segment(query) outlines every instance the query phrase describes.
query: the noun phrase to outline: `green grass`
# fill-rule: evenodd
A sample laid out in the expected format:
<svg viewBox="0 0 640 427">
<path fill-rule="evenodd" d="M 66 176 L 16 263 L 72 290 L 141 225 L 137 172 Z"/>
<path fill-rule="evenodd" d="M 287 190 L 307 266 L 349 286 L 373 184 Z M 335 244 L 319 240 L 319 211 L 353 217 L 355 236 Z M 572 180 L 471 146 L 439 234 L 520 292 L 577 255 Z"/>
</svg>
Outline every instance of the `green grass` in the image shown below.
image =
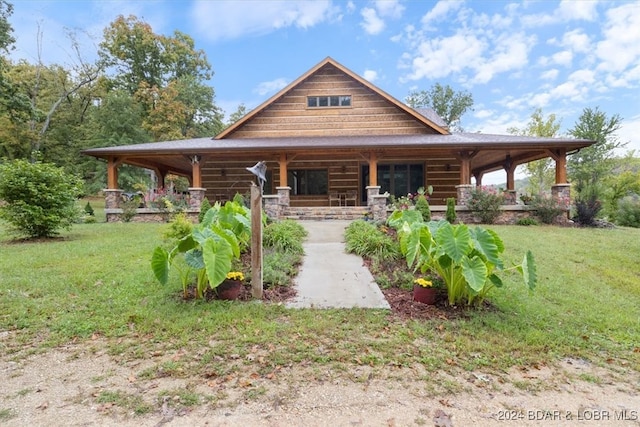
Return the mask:
<svg viewBox="0 0 640 427">
<path fill-rule="evenodd" d="M 12 242 L 0 227 L 0 331 L 10 331 L 10 338 L 0 342 L 0 352 L 15 358 L 61 344 L 103 336 L 111 356 L 125 360 L 144 359 L 155 352 L 199 354 L 162 363 L 139 374 L 144 379 L 160 376 L 188 377 L 205 375 L 215 377 L 251 370 L 266 376 L 283 366 L 321 366 L 340 372 L 355 366 L 391 367 L 423 365 L 429 372 L 444 369 L 489 369 L 504 371 L 514 366 L 554 363 L 565 357 L 583 358 L 603 366 L 640 370 L 640 277 L 636 263 L 640 255 L 640 229 L 597 230 L 560 228 L 548 226 L 522 227 L 492 226 L 506 242 L 506 260 L 519 261 L 527 248 L 533 251 L 538 265 L 539 285 L 532 295 L 513 276 L 505 276 L 506 286 L 489 294 L 492 309 L 470 310 L 456 320 L 401 321 L 383 310 L 286 310 L 282 305 L 216 301 L 183 301 L 177 277 L 166 288 L 156 283 L 149 266 L 150 253 L 161 240 L 167 224 L 78 224 L 58 239 L 42 242 Z M 220 364 L 221 358 L 234 363 Z"/>
</svg>

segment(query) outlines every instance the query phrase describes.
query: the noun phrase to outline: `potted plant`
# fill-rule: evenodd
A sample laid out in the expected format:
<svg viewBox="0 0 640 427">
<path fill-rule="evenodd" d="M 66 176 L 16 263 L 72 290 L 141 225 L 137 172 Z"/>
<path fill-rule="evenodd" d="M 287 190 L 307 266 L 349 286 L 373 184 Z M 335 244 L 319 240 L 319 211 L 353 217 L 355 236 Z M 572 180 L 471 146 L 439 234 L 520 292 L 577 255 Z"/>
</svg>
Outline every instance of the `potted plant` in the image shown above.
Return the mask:
<svg viewBox="0 0 640 427">
<path fill-rule="evenodd" d="M 238 299 L 240 295 L 243 288 L 244 274 L 239 271 L 232 271 L 227 274 L 225 280 L 217 286 L 216 290 L 218 298 L 222 300 L 234 300 Z"/>
<path fill-rule="evenodd" d="M 436 301 L 436 289 L 434 286 L 433 281 L 422 278 L 418 278 L 414 280 L 413 297 L 414 301 L 415 301 L 430 305 L 434 305 Z"/>
<path fill-rule="evenodd" d="M 520 197 L 520 200 L 524 203 L 522 204 L 528 205 L 532 203 L 533 199 L 534 198 L 530 195 L 526 194 L 522 194 Z"/>
</svg>

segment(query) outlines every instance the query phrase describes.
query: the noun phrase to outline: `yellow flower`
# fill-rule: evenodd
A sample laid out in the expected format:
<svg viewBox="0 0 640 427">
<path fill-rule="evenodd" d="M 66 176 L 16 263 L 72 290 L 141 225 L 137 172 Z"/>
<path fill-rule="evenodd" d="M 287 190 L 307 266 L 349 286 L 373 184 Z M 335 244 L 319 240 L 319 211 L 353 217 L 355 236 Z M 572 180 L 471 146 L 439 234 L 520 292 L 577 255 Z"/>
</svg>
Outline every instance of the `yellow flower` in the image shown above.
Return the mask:
<svg viewBox="0 0 640 427">
<path fill-rule="evenodd" d="M 242 272 L 234 271 L 227 273 L 226 278 L 226 279 L 233 280 L 242 281 L 244 280 L 244 276 Z"/>
<path fill-rule="evenodd" d="M 429 288 L 433 286 L 433 283 L 430 281 L 426 280 L 422 278 L 419 278 L 414 280 L 414 283 L 420 286 L 425 288 Z"/>
</svg>

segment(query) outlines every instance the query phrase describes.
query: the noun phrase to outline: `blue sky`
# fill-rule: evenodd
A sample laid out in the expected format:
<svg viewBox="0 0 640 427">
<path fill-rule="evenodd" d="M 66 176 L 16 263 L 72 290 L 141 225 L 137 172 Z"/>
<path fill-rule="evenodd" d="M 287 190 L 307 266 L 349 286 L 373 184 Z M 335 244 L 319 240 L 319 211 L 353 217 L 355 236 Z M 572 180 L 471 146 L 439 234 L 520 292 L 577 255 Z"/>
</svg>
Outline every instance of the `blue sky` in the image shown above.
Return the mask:
<svg viewBox="0 0 640 427">
<path fill-rule="evenodd" d="M 169 35 L 178 30 L 192 37 L 197 48 L 204 50 L 215 74 L 210 83 L 216 91 L 216 102 L 229 115 L 241 103 L 253 109 L 328 55 L 402 101 L 411 90 L 429 89 L 436 82 L 472 92 L 475 110 L 464 115 L 461 123 L 467 132 L 504 133 L 510 127 L 524 127 L 535 108 L 542 108 L 544 115 L 555 114 L 560 119 L 563 133 L 572 128 L 584 107 L 598 107 L 610 115 L 619 114 L 624 120 L 618 139 L 629 143 L 624 151 L 634 148 L 640 156 L 640 1 L 630 1 L 381 1 L 265 1 L 251 0 L 229 1 L 14 1 L 14 13 L 11 19 L 17 41 L 12 57 L 36 61 L 38 57 L 37 40 L 38 26 L 42 34 L 42 59 L 44 63 L 73 64 L 71 44 L 66 35 L 67 28 L 76 31 L 85 59 L 93 59 L 104 29 L 119 15 L 134 15 L 150 24 L 154 32 Z"/>
</svg>

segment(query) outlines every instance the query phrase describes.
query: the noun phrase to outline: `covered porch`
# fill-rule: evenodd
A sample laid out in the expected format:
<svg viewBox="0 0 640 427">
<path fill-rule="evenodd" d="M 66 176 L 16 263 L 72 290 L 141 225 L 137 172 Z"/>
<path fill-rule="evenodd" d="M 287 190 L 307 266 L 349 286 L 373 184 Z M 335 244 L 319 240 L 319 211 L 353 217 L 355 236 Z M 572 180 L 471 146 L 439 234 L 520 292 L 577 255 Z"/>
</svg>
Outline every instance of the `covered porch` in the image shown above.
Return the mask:
<svg viewBox="0 0 640 427">
<path fill-rule="evenodd" d="M 568 154 L 591 143 L 583 140 L 476 134 L 452 134 L 448 135 L 431 135 L 231 139 L 214 140 L 206 138 L 94 149 L 84 153 L 107 160 L 106 206 L 109 220 L 118 220 L 123 191 L 118 188 L 118 167 L 124 163 L 154 170 L 158 179 L 158 187 L 163 189 L 168 173 L 183 176 L 189 180 L 188 199 L 190 212 L 198 212 L 203 199 L 207 197 L 211 203 L 228 200 L 238 193 L 248 193 L 253 177 L 245 168 L 263 160 L 267 163 L 267 182 L 264 189 L 264 208 L 274 219 L 292 216 L 292 210 L 327 208 L 335 210 L 360 212 L 364 209 L 375 219 L 386 217 L 387 195 L 393 194 L 397 196 L 416 191 L 420 187 L 432 186 L 434 190 L 430 202 L 435 212 L 452 196 L 461 210 L 475 185 L 481 185 L 484 174 L 498 170 L 505 171 L 507 204 L 516 206 L 515 171 L 517 166 L 534 160 L 551 157 L 556 163 L 556 181 L 551 191 L 558 200 L 568 201 L 570 186 L 567 182 L 566 161 Z"/>
</svg>

